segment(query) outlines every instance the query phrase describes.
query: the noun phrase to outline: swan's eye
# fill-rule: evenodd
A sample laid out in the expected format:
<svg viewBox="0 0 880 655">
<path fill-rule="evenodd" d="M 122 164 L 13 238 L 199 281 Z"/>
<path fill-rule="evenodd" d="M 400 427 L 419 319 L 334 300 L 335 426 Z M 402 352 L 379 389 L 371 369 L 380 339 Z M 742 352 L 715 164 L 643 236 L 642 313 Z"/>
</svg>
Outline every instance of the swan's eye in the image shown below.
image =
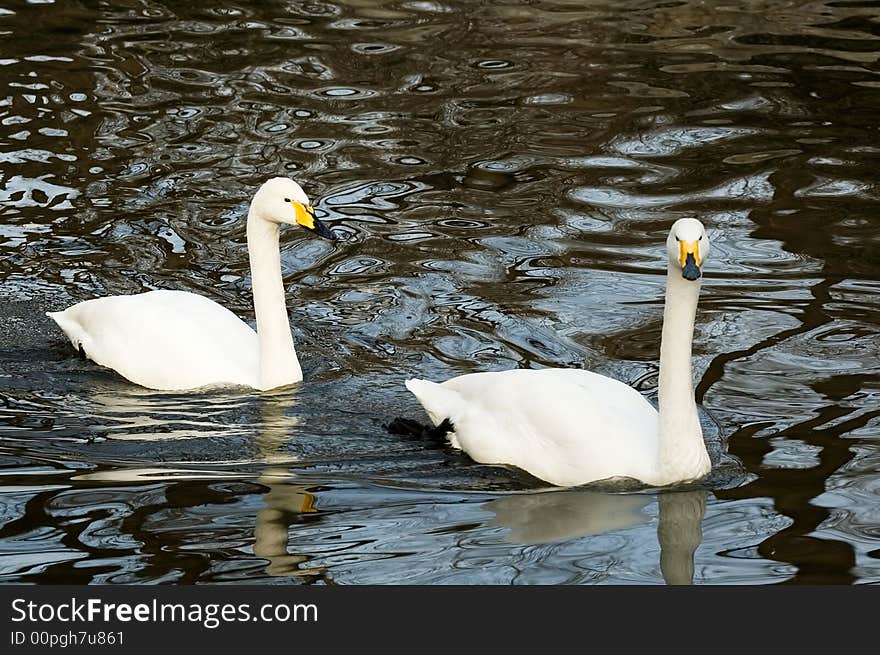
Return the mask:
<svg viewBox="0 0 880 655">
<path fill-rule="evenodd" d="M 698 239 L 698 241 L 702 241 L 703 236 L 701 234 Z"/>
<path fill-rule="evenodd" d="M 677 235 L 675 238 L 677 242 L 680 242 L 680 239 Z"/>
<path fill-rule="evenodd" d="M 290 202 L 290 198 L 286 198 L 285 197 L 284 202 Z"/>
</svg>

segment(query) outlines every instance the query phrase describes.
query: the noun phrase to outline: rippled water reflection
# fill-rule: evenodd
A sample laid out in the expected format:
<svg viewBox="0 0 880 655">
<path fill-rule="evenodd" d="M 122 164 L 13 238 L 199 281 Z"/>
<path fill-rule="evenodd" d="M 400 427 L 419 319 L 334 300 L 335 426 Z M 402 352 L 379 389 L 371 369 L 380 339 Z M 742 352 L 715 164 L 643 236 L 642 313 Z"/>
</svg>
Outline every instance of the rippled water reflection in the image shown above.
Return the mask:
<svg viewBox="0 0 880 655">
<path fill-rule="evenodd" d="M 880 9 L 862 2 L 533 2 L 284 2 L 207 5 L 134 1 L 107 4 L 3 2 L 0 9 L 0 578 L 8 582 L 168 582 L 435 583 L 866 583 L 880 580 L 878 427 L 880 423 L 880 279 L 876 128 Z M 523 473 L 476 465 L 457 453 L 388 434 L 383 425 L 395 415 L 422 416 L 401 382 L 414 373 L 437 379 L 476 370 L 582 365 L 654 392 L 664 282 L 662 242 L 673 219 L 698 215 L 712 231 L 713 249 L 697 320 L 695 368 L 715 472 L 700 488 L 672 493 L 545 489 Z M 75 356 L 41 312 L 100 294 L 174 288 L 201 292 L 252 319 L 243 216 L 255 186 L 276 173 L 297 177 L 344 242 L 317 241 L 296 230 L 283 233 L 282 262 L 306 383 L 299 389 L 260 395 L 230 389 L 184 395 L 143 391 Z"/>
</svg>

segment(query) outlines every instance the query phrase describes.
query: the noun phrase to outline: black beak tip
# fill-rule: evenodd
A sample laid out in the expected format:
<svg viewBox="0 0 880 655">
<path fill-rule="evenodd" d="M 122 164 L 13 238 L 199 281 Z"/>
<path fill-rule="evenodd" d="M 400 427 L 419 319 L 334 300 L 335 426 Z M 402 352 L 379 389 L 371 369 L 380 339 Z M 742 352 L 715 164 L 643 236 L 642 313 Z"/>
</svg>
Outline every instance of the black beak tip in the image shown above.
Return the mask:
<svg viewBox="0 0 880 655">
<path fill-rule="evenodd" d="M 330 229 L 327 225 L 315 218 L 314 221 L 314 226 L 313 230 L 315 234 L 326 239 L 331 240 L 338 240 L 339 237 Z"/>
<path fill-rule="evenodd" d="M 700 270 L 695 266 L 687 267 L 682 270 L 682 275 L 685 279 L 690 281 L 694 281 L 700 278 L 702 274 Z"/>
<path fill-rule="evenodd" d="M 700 278 L 702 274 L 700 269 L 697 265 L 693 254 L 688 253 L 682 272 L 682 276 L 687 280 L 694 281 Z"/>
</svg>

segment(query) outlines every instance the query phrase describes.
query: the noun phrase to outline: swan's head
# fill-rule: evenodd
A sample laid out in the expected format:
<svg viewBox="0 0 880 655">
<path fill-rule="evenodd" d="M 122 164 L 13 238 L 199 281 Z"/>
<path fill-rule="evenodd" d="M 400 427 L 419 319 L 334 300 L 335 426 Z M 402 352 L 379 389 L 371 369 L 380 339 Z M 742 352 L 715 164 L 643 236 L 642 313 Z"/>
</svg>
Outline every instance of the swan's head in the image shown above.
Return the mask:
<svg viewBox="0 0 880 655">
<path fill-rule="evenodd" d="M 336 239 L 334 233 L 315 216 L 315 211 L 303 189 L 294 181 L 288 178 L 276 177 L 268 180 L 258 189 L 251 203 L 251 211 L 261 218 L 270 222 L 279 224 L 283 223 L 302 226 L 320 236 L 329 239 Z"/>
<path fill-rule="evenodd" d="M 699 220 L 692 218 L 682 218 L 674 223 L 667 239 L 667 249 L 670 262 L 682 270 L 682 275 L 686 280 L 694 281 L 702 277 L 701 269 L 710 252 L 710 245 L 708 236 L 703 225 Z"/>
</svg>

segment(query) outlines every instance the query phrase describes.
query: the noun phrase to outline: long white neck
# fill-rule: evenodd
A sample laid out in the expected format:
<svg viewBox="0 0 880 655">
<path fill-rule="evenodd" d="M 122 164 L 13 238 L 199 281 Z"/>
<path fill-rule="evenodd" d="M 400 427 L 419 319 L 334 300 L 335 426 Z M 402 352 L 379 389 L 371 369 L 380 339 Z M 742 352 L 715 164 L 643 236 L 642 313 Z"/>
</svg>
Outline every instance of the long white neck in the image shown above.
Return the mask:
<svg viewBox="0 0 880 655">
<path fill-rule="evenodd" d="M 659 378 L 659 446 L 658 479 L 654 484 L 668 484 L 699 478 L 708 473 L 711 465 L 703 439 L 694 397 L 691 360 L 694 323 L 701 281 L 689 281 L 683 278 L 681 271 L 670 262 L 667 275 L 667 285 L 661 343 Z"/>
<path fill-rule="evenodd" d="M 252 289 L 260 351 L 259 389 L 265 390 L 302 381 L 302 372 L 295 350 L 286 307 L 285 294 L 281 272 L 279 240 L 279 225 L 261 218 L 252 208 L 248 213 L 247 238 L 252 281 Z"/>
</svg>

